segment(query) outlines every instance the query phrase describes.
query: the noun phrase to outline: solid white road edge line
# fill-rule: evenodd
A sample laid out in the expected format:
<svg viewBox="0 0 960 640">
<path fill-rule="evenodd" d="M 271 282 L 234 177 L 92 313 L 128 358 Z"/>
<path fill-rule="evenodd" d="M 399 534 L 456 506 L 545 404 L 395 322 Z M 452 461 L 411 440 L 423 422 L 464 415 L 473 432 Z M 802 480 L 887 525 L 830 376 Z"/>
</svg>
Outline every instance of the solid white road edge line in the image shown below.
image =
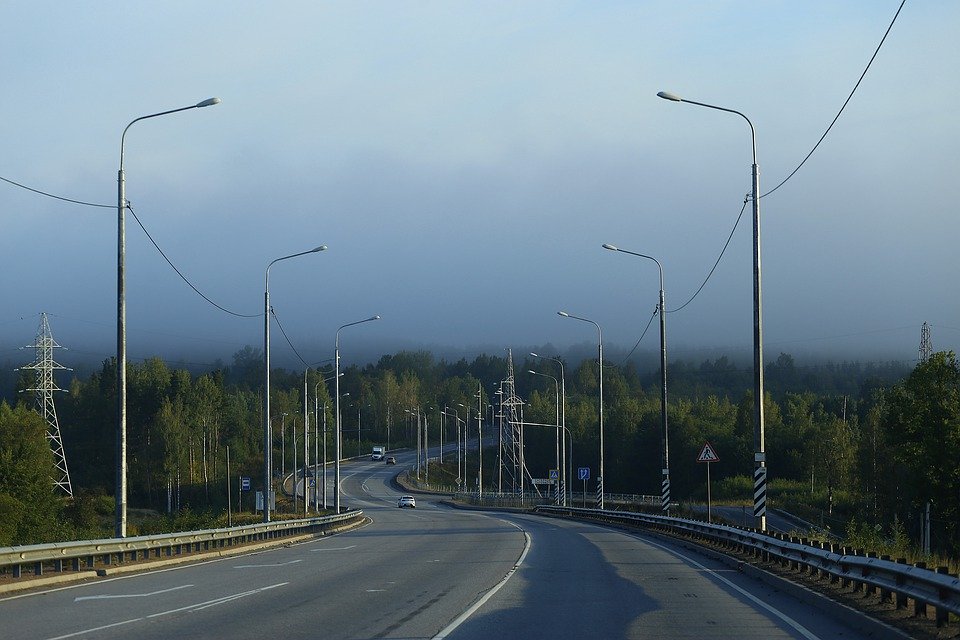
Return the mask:
<svg viewBox="0 0 960 640">
<path fill-rule="evenodd" d="M 745 590 L 697 561 L 675 550 L 647 539 L 634 536 L 646 543 L 661 549 L 676 556 L 707 573 L 742 595 L 761 608 L 766 610 L 787 624 L 808 640 L 820 640 L 819 636 L 815 635 L 794 619 Z"/>
<path fill-rule="evenodd" d="M 446 627 L 433 637 L 433 640 L 442 640 L 455 630 L 468 619 L 494 595 L 503 587 L 516 572 L 523 562 L 531 547 L 532 540 L 529 534 L 514 523 L 508 523 L 522 530 L 525 538 L 525 546 L 519 558 L 513 567 L 505 576 L 502 580 L 483 596 L 474 604 Z"/>
</svg>

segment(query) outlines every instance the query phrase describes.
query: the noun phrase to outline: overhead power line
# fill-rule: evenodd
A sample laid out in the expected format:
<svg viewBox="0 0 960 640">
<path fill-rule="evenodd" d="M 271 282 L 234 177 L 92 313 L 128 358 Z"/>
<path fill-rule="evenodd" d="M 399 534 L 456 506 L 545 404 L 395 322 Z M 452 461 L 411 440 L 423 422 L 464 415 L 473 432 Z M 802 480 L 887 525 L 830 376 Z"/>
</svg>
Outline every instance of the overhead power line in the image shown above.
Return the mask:
<svg viewBox="0 0 960 640">
<path fill-rule="evenodd" d="M 233 316 L 244 318 L 250 318 L 259 317 L 263 314 L 243 314 L 232 311 L 220 305 L 212 300 L 202 292 L 181 272 L 160 247 L 146 228 L 133 209 L 128 203 L 126 207 L 131 213 L 138 224 L 153 245 L 168 264 L 187 285 L 203 299 L 218 309 Z"/>
</svg>

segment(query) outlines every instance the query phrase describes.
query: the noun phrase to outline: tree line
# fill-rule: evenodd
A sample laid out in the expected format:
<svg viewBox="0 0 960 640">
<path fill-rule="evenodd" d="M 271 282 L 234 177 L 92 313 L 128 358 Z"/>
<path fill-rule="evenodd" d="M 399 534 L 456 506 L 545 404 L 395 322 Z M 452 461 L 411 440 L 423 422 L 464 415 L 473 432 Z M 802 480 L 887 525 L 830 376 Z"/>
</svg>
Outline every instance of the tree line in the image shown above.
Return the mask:
<svg viewBox="0 0 960 640">
<path fill-rule="evenodd" d="M 909 534 L 918 539 L 920 514 L 931 504 L 934 546 L 957 555 L 960 534 L 960 371 L 953 353 L 939 353 L 911 368 L 903 363 L 844 363 L 799 367 L 787 353 L 766 366 L 766 441 L 771 505 L 790 508 L 841 530 L 853 517 L 883 531 L 903 522 Z M 158 358 L 128 365 L 128 475 L 130 507 L 162 513 L 225 511 L 227 500 L 227 447 L 234 492 L 238 476 L 249 476 L 256 491 L 263 487 L 263 352 L 249 347 L 235 353 L 232 364 L 200 375 L 170 367 Z M 67 502 L 53 493 L 50 480 L 52 460 L 44 437 L 45 427 L 23 396 L 16 405 L 0 404 L 0 545 L 92 536 L 99 516 L 111 515 L 115 472 L 116 376 L 112 358 L 86 377 L 75 377 L 57 400 L 60 427 L 76 498 Z M 496 391 L 507 374 L 507 359 L 493 355 L 447 363 L 422 350 L 382 356 L 376 363 L 341 368 L 340 388 L 345 457 L 369 451 L 373 443 L 395 448 L 416 446 L 415 412 L 425 416 L 430 442 L 455 438 L 453 413 L 470 420 L 467 434 L 475 439 L 478 410 L 488 429 L 498 412 Z M 675 362 L 668 366 L 668 414 L 673 498 L 681 501 L 705 499 L 705 471 L 695 458 L 707 441 L 721 457 L 711 468 L 715 496 L 750 501 L 753 451 L 752 372 L 723 358 L 698 364 Z M 659 372 L 638 370 L 634 364 L 603 363 L 606 492 L 659 494 L 661 437 Z M 330 460 L 333 456 L 333 370 L 326 368 L 271 372 L 274 471 L 292 471 L 294 454 L 302 466 L 304 419 L 309 423 L 310 453 L 326 444 Z M 596 359 L 564 363 L 566 424 L 574 440 L 574 466 L 599 467 L 598 406 L 599 378 Z M 530 368 L 560 379 L 560 368 L 549 359 L 515 358 L 515 383 L 526 421 L 553 425 L 557 411 L 555 382 L 547 377 L 526 373 Z M 544 477 L 555 465 L 552 429 L 529 429 L 525 436 L 527 466 L 534 477 Z M 24 390 L 32 381 L 21 377 L 17 385 Z"/>
</svg>

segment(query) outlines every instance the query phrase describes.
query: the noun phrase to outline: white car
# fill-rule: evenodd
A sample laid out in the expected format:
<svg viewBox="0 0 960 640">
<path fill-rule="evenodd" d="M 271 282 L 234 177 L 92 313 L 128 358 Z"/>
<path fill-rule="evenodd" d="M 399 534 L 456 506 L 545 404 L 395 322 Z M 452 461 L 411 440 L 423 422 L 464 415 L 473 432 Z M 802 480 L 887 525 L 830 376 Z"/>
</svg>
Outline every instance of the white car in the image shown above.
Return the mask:
<svg viewBox="0 0 960 640">
<path fill-rule="evenodd" d="M 398 501 L 398 507 L 401 508 L 407 507 L 412 508 L 416 508 L 416 502 L 414 497 L 410 496 L 401 496 Z"/>
</svg>

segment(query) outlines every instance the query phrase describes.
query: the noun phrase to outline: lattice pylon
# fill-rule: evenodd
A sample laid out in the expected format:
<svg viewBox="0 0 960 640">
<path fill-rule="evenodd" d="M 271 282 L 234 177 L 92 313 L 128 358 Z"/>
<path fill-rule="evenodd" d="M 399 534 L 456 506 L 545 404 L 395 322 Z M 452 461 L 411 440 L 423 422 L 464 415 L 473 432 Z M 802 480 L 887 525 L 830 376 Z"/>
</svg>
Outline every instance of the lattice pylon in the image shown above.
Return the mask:
<svg viewBox="0 0 960 640">
<path fill-rule="evenodd" d="M 55 475 L 52 483 L 68 496 L 73 497 L 72 487 L 59 427 L 53 395 L 57 391 L 65 391 L 57 386 L 54 377 L 54 370 L 72 370 L 55 362 L 53 358 L 53 348 L 63 348 L 53 339 L 46 313 L 41 313 L 41 321 L 35 344 L 24 347 L 37 349 L 35 362 L 20 368 L 26 370 L 36 370 L 36 377 L 34 386 L 24 391 L 36 393 L 36 409 L 43 417 L 47 424 L 47 439 L 54 457 Z"/>
<path fill-rule="evenodd" d="M 933 351 L 930 327 L 928 323 L 924 322 L 921 329 L 921 339 L 919 349 L 919 362 L 926 362 L 931 356 Z"/>
<path fill-rule="evenodd" d="M 500 472 L 506 475 L 513 493 L 520 495 L 524 493 L 525 477 L 530 480 L 535 493 L 540 496 L 540 491 L 538 487 L 532 484 L 532 476 L 526 466 L 524 457 L 523 446 L 522 415 L 520 410 L 524 404 L 522 400 L 516 393 L 514 367 L 511 348 L 508 352 L 508 369 L 506 379 L 502 381 L 501 411 L 502 417 L 501 441 L 503 450 Z"/>
</svg>

